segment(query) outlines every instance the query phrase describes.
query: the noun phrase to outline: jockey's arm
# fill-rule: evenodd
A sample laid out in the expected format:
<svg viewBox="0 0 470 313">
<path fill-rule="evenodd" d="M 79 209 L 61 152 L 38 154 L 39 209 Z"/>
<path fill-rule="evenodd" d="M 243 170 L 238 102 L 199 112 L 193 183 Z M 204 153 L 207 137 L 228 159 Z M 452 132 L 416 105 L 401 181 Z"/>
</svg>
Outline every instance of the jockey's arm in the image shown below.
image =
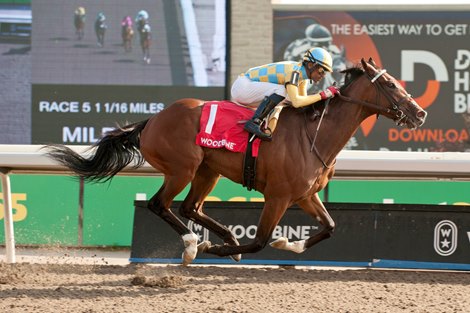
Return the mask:
<svg viewBox="0 0 470 313">
<path fill-rule="evenodd" d="M 286 84 L 286 89 L 289 99 L 291 102 L 293 107 L 298 108 L 310 105 L 317 102 L 321 100 L 320 94 L 307 95 L 307 80 L 303 80 L 297 85 L 290 82 Z"/>
</svg>

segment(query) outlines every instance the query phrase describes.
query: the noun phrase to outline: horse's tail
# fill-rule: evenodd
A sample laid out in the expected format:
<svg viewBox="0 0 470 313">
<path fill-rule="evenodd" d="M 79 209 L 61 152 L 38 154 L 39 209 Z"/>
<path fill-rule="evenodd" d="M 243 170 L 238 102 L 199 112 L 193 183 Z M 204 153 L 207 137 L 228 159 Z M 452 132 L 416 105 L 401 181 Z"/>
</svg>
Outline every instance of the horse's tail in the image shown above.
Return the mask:
<svg viewBox="0 0 470 313">
<path fill-rule="evenodd" d="M 140 143 L 140 134 L 148 122 L 148 118 L 147 120 L 117 128 L 109 132 L 89 149 L 88 151 L 94 150 L 94 153 L 88 158 L 82 156 L 68 147 L 63 145 L 54 144 L 43 147 L 48 151 L 46 155 L 68 168 L 78 176 L 88 181 L 97 182 L 104 182 L 110 180 L 119 172 L 128 165 L 136 158 L 134 169 L 142 166 L 145 161 L 139 151 Z"/>
</svg>

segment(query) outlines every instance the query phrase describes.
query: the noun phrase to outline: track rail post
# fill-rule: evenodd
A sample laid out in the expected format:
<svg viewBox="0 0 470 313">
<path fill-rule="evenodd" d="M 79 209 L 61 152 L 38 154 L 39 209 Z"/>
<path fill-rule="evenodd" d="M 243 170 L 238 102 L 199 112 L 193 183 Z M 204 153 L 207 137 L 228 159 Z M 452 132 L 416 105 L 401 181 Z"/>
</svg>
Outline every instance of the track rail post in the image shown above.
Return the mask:
<svg viewBox="0 0 470 313">
<path fill-rule="evenodd" d="M 6 263 L 16 263 L 14 232 L 11 195 L 11 188 L 9 175 L 8 175 L 11 169 L 7 168 L 0 168 L 0 173 L 2 185 L 4 212 L 5 241 L 6 253 Z"/>
</svg>

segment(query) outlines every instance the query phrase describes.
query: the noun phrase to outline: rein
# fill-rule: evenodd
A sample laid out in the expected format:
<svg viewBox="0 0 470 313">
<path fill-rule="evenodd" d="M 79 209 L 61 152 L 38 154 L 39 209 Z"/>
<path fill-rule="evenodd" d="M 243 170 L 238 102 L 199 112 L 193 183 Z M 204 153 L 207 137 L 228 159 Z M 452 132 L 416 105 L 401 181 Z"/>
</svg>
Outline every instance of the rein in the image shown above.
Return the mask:
<svg viewBox="0 0 470 313">
<path fill-rule="evenodd" d="M 410 95 L 401 99 L 398 103 L 385 91 L 383 86 L 379 84 L 375 84 L 375 81 L 387 72 L 384 68 L 373 77 L 369 77 L 371 82 L 377 90 L 377 103 L 381 94 L 383 94 L 391 105 L 391 107 L 385 108 L 377 104 L 365 101 L 356 99 L 338 94 L 337 97 L 344 101 L 358 104 L 378 111 L 377 116 L 380 114 L 395 114 L 393 119 L 398 126 L 407 116 L 399 109 L 401 103 L 409 99 L 412 99 Z M 321 162 L 325 168 L 330 169 L 335 165 L 336 159 L 328 166 L 321 156 L 315 144 L 319 129 L 331 98 L 327 99 L 315 132 L 314 138 L 311 137 L 308 131 L 308 122 L 306 112 L 304 115 L 306 133 L 311 145 L 310 152 L 314 151 L 316 156 Z"/>
<path fill-rule="evenodd" d="M 315 143 L 318 133 L 321 124 L 325 113 L 326 113 L 331 98 L 330 98 L 326 100 L 325 105 L 315 132 L 315 134 L 313 140 L 308 131 L 308 125 L 307 114 L 305 110 L 304 113 L 305 128 L 307 136 L 311 144 L 310 152 L 314 151 L 316 156 L 321 162 L 324 167 L 325 168 L 330 169 L 335 165 L 336 161 L 336 159 L 333 161 L 331 165 L 327 165 L 326 163 L 321 156 L 320 153 L 315 145 Z"/>
<path fill-rule="evenodd" d="M 399 109 L 401 103 L 407 100 L 412 99 L 411 95 L 402 98 L 400 101 L 396 102 L 384 88 L 381 84 L 375 84 L 375 81 L 384 74 L 386 73 L 385 68 L 379 72 L 373 77 L 369 77 L 371 82 L 375 87 L 377 91 L 377 103 L 379 98 L 382 93 L 391 105 L 391 107 L 385 108 L 377 104 L 365 101 L 352 98 L 338 94 L 338 97 L 344 101 L 358 104 L 378 111 L 377 115 L 382 114 L 395 114 L 392 119 L 399 125 L 403 120 L 406 116 L 403 111 Z"/>
</svg>

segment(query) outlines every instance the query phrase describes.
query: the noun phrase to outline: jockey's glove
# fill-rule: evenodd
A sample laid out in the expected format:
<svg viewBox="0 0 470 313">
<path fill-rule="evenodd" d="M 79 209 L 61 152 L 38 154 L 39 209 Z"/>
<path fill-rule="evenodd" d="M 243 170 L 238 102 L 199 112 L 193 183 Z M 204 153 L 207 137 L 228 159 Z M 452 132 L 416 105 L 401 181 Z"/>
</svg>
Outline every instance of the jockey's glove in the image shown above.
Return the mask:
<svg viewBox="0 0 470 313">
<path fill-rule="evenodd" d="M 329 99 L 327 98 L 332 98 L 337 94 L 339 94 L 339 88 L 335 86 L 331 86 L 329 87 L 323 91 L 320 92 L 321 99 L 324 100 Z"/>
</svg>

